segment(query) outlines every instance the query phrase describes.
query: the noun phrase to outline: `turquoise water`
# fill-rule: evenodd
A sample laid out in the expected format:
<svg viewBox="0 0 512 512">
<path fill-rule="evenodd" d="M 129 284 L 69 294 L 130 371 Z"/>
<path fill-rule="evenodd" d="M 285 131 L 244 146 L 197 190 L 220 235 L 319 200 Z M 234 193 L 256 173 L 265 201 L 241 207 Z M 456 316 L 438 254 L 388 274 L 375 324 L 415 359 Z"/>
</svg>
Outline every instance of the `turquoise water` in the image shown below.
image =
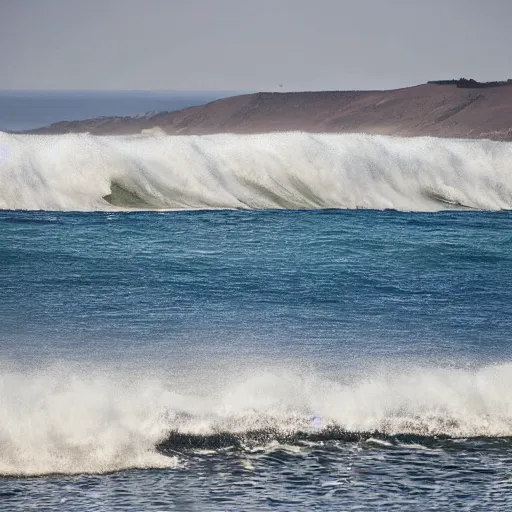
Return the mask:
<svg viewBox="0 0 512 512">
<path fill-rule="evenodd" d="M 478 510 L 505 510 L 510 504 L 510 463 L 512 459 L 511 339 L 512 325 L 512 215 L 508 212 L 447 211 L 434 213 L 329 209 L 313 211 L 46 212 L 0 211 L 0 417 L 0 493 L 4 510 L 268 510 L 437 510 L 444 507 Z"/>
</svg>

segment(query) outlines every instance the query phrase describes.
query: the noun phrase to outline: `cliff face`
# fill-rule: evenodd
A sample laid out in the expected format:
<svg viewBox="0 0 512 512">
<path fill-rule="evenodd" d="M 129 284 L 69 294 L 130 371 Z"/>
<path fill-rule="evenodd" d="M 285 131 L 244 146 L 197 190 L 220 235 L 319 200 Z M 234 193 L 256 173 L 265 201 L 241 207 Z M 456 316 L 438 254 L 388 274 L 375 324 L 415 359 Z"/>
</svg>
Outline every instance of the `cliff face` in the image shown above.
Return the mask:
<svg viewBox="0 0 512 512">
<path fill-rule="evenodd" d="M 84 121 L 64 122 L 32 131 L 32 133 L 52 133 L 89 132 L 95 134 L 132 134 L 157 127 L 167 133 L 177 135 L 208 134 L 224 132 L 237 133 L 257 133 L 277 131 L 300 131 L 337 133 L 358 132 L 405 136 L 429 136 L 468 138 L 487 138 L 497 140 L 512 140 L 512 82 L 499 87 L 479 88 L 464 88 L 451 84 L 444 85 L 430 84 L 390 91 L 260 93 L 231 97 L 200 106 L 174 112 L 167 112 L 135 118 L 119 117 L 100 118 Z"/>
</svg>

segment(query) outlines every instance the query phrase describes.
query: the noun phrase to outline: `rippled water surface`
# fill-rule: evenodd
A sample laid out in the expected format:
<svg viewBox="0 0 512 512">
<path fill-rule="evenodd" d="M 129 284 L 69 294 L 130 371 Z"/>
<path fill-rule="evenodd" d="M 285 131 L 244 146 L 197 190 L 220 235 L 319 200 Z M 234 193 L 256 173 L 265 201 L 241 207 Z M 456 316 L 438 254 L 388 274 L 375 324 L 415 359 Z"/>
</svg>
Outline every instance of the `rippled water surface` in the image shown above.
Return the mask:
<svg viewBox="0 0 512 512">
<path fill-rule="evenodd" d="M 387 510 L 507 510 L 511 503 L 512 375 L 510 334 L 512 330 L 512 216 L 508 213 L 462 212 L 321 211 L 241 211 L 133 213 L 0 212 L 0 499 L 3 510 Z"/>
</svg>

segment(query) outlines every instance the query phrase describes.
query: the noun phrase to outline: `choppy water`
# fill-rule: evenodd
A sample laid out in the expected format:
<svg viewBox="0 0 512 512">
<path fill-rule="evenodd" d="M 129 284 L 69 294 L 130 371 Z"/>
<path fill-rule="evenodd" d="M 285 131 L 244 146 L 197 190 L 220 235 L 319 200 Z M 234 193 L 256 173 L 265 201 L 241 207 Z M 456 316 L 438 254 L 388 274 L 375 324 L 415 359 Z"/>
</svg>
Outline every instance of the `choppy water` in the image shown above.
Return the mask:
<svg viewBox="0 0 512 512">
<path fill-rule="evenodd" d="M 505 510 L 510 506 L 512 447 L 512 344 L 512 215 L 508 212 L 465 212 L 413 213 L 386 211 L 265 211 L 97 212 L 88 213 L 0 211 L 0 496 L 3 510 L 418 510 Z"/>
</svg>

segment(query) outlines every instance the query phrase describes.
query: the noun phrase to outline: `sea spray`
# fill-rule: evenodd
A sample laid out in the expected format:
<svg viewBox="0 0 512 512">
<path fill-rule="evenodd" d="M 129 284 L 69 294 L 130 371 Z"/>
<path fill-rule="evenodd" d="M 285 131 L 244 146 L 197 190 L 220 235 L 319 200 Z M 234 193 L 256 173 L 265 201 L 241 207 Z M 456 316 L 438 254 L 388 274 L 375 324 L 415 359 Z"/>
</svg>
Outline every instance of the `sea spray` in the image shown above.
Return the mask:
<svg viewBox="0 0 512 512">
<path fill-rule="evenodd" d="M 116 136 L 100 137 L 86 134 L 48 135 L 19 135 L 0 133 L 0 209 L 50 210 L 213 209 L 291 209 L 354 208 L 432 211 L 452 208 L 465 209 L 499 210 L 512 208 L 512 143 L 483 140 L 455 140 L 424 137 L 407 139 L 363 134 L 272 133 L 257 135 L 166 136 L 156 131 L 136 136 Z"/>
<path fill-rule="evenodd" d="M 89 371 L 54 369 L 21 371 L 4 369 L 0 383 L 0 475 L 27 475 L 57 473 L 106 472 L 135 467 L 171 467 L 183 462 L 179 451 L 167 451 L 178 458 L 162 456 L 156 449 L 160 442 L 172 447 L 184 439 L 189 447 L 212 444 L 211 438 L 234 440 L 260 431 L 267 441 L 298 438 L 305 435 L 328 440 L 330 435 L 347 440 L 358 439 L 358 432 L 375 432 L 385 435 L 404 435 L 466 437 L 493 437 L 512 436 L 512 399 L 508 391 L 512 383 L 512 365 L 504 364 L 473 370 L 439 369 L 412 369 L 399 375 L 364 375 L 348 383 L 342 383 L 315 375 L 299 375 L 293 372 L 251 371 L 224 377 L 221 386 L 211 382 L 206 393 L 203 385 L 197 386 L 203 391 L 183 393 L 169 375 L 150 380 L 113 370 Z"/>
</svg>

